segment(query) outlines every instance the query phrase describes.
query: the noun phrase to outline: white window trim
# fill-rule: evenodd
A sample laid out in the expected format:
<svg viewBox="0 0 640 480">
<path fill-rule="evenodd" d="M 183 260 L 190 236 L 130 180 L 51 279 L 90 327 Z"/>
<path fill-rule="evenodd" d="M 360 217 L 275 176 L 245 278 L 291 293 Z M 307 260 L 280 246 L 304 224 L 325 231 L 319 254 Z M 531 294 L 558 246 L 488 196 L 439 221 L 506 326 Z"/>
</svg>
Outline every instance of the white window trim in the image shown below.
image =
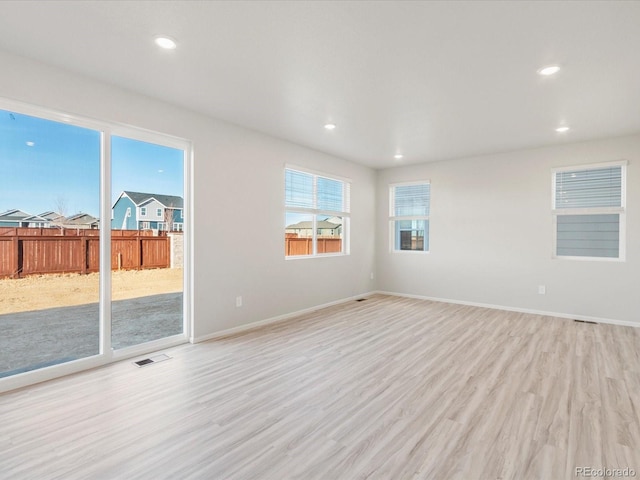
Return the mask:
<svg viewBox="0 0 640 480">
<path fill-rule="evenodd" d="M 431 251 L 431 243 L 430 239 L 431 229 L 431 223 L 429 223 L 429 250 L 403 250 L 395 248 L 395 224 L 397 221 L 408 220 L 430 220 L 430 215 L 424 216 L 397 216 L 393 215 L 394 211 L 394 191 L 395 187 L 402 186 L 422 185 L 427 184 L 431 187 L 431 180 L 423 180 L 421 181 L 400 182 L 389 184 L 388 192 L 389 194 L 389 252 L 393 254 L 401 254 L 420 255 L 429 254 Z"/>
<path fill-rule="evenodd" d="M 605 162 L 558 167 L 552 168 L 551 172 L 552 180 L 551 198 L 552 212 L 552 249 L 551 258 L 555 260 L 604 262 L 626 262 L 626 206 L 627 172 L 628 160 L 617 160 L 619 161 Z M 557 222 L 558 216 L 565 215 L 586 215 L 589 214 L 619 214 L 619 256 L 615 258 L 607 257 L 567 256 L 557 255 Z M 562 172 L 580 170 L 586 170 L 610 167 L 616 166 L 621 166 L 621 207 L 603 207 L 563 209 L 556 208 L 556 174 Z"/>
<path fill-rule="evenodd" d="M 313 201 L 314 203 L 314 208 L 296 207 L 286 207 L 286 198 L 284 202 L 285 216 L 286 219 L 286 213 L 310 214 L 312 218 L 312 239 L 313 253 L 309 255 L 293 255 L 289 256 L 285 255 L 285 260 L 294 260 L 316 258 L 323 258 L 345 256 L 350 255 L 350 220 L 351 210 L 350 205 L 351 179 L 290 164 L 285 164 L 283 171 L 283 179 L 286 187 L 286 171 L 291 170 L 315 176 L 314 183 Z M 343 219 L 342 244 L 342 252 L 317 254 L 317 215 L 339 216 Z M 343 197 L 346 203 L 347 211 L 343 212 L 339 211 L 323 210 L 315 208 L 317 200 L 317 176 L 331 180 L 339 181 L 343 183 Z"/>
</svg>

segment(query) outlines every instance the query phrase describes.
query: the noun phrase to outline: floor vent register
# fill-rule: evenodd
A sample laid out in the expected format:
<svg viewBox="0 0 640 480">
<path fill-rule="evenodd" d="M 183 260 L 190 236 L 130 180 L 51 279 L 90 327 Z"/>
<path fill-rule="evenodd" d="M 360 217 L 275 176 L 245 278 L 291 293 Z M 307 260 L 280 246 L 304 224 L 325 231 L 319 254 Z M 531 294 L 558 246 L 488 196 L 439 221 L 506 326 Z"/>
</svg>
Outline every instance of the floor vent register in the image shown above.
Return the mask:
<svg viewBox="0 0 640 480">
<path fill-rule="evenodd" d="M 158 355 L 143 359 L 136 361 L 132 362 L 138 367 L 142 367 L 161 362 L 173 358 L 165 354 L 161 354 L 159 355 Z"/>
</svg>

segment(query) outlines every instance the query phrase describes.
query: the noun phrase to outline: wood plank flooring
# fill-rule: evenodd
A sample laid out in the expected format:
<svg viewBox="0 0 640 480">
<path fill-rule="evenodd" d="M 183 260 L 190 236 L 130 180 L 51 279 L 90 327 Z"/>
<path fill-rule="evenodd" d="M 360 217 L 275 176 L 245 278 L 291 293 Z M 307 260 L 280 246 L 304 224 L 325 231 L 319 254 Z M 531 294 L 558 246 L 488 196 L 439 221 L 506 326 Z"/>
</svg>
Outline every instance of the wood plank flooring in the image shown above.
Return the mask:
<svg viewBox="0 0 640 480">
<path fill-rule="evenodd" d="M 225 339 L 168 350 L 171 360 L 139 369 L 128 361 L 0 395 L 0 479 L 237 479 L 330 479 L 574 479 L 577 467 L 633 469 L 640 478 L 640 329 L 579 323 L 556 318 L 379 295 L 362 302 L 349 302 Z"/>
</svg>

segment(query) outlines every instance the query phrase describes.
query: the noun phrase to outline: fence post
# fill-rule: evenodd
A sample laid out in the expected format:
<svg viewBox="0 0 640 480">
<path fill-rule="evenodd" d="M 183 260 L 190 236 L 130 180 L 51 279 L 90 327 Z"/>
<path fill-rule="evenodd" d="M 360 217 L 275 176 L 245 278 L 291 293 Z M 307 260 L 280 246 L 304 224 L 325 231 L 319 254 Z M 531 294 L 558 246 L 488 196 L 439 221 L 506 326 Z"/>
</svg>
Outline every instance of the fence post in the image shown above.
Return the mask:
<svg viewBox="0 0 640 480">
<path fill-rule="evenodd" d="M 142 239 L 140 235 L 140 233 L 139 232 L 136 236 L 137 244 L 137 249 L 136 247 L 137 253 L 137 269 L 140 270 L 142 269 L 142 260 L 143 262 L 142 253 Z"/>
<path fill-rule="evenodd" d="M 11 269 L 11 278 L 18 278 L 20 271 L 20 255 L 19 240 L 16 234 L 12 239 L 12 249 L 13 253 L 11 257 L 12 262 Z M 16 231 L 17 234 L 17 228 Z"/>
<path fill-rule="evenodd" d="M 84 236 L 79 236 L 81 243 L 81 274 L 87 274 L 88 254 L 88 237 Z"/>
</svg>

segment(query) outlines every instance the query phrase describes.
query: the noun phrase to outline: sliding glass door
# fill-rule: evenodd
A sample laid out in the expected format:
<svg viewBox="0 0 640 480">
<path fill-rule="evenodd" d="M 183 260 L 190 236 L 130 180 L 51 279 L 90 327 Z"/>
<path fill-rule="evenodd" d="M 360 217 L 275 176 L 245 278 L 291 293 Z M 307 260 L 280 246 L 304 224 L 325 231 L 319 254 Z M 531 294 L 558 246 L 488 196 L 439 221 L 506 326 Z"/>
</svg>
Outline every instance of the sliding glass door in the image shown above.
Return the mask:
<svg viewBox="0 0 640 480">
<path fill-rule="evenodd" d="M 21 386 L 38 371 L 37 381 L 186 341 L 188 337 L 188 318 L 183 296 L 189 255 L 186 175 L 190 154 L 190 144 L 183 140 L 133 128 L 83 119 L 26 105 L 0 100 L 0 391 L 11 387 L 6 382 L 18 378 Z"/>
<path fill-rule="evenodd" d="M 99 229 L 101 132 L 95 130 L 0 109 L 0 378 L 100 354 L 99 291 Z"/>
</svg>

